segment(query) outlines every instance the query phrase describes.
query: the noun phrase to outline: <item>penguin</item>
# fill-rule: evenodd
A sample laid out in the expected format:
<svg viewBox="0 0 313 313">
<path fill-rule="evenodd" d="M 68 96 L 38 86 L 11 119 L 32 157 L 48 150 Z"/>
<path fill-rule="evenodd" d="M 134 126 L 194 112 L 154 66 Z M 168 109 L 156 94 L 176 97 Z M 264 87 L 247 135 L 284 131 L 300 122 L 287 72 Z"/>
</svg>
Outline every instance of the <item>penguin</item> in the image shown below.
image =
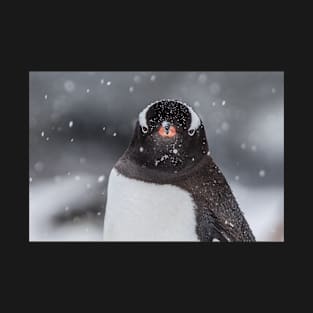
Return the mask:
<svg viewBox="0 0 313 313">
<path fill-rule="evenodd" d="M 179 100 L 164 99 L 150 103 L 139 114 L 131 141 L 127 149 L 114 166 L 110 173 L 108 184 L 107 201 L 104 219 L 103 240 L 108 241 L 191 241 L 210 242 L 214 241 L 227 242 L 248 242 L 256 240 L 222 172 L 212 159 L 207 142 L 204 126 L 201 119 L 191 106 Z"/>
</svg>

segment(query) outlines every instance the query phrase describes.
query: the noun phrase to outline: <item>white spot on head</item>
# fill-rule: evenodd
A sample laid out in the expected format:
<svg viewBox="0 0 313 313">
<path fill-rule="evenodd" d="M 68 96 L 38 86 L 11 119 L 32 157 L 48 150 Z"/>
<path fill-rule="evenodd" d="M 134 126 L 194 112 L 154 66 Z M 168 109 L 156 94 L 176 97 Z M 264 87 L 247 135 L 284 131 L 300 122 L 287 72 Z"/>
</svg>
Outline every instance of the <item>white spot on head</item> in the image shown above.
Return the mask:
<svg viewBox="0 0 313 313">
<path fill-rule="evenodd" d="M 189 135 L 194 135 L 196 129 L 201 125 L 201 121 L 199 117 L 189 105 L 180 101 L 169 99 L 163 99 L 154 102 L 145 107 L 139 114 L 139 123 L 142 128 L 143 132 L 147 132 L 148 131 L 148 127 L 146 117 L 146 115 L 151 106 L 152 106 L 157 103 L 164 100 L 169 101 L 174 101 L 179 103 L 182 104 L 188 108 L 191 118 L 191 122 L 190 126 L 188 130 Z M 143 129 L 146 128 L 146 131 Z"/>
</svg>

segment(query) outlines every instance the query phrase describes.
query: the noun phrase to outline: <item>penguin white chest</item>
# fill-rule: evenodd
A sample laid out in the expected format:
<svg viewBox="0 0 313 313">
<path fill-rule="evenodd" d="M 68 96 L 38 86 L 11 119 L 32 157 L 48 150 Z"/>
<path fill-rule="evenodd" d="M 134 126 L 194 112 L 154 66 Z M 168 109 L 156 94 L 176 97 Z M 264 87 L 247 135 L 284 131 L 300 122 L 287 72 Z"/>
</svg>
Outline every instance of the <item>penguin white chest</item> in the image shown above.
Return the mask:
<svg viewBox="0 0 313 313">
<path fill-rule="evenodd" d="M 114 167 L 111 172 L 108 185 L 107 202 L 104 220 L 104 241 L 111 241 L 199 241 L 196 232 L 196 224 L 195 205 L 189 193 L 178 187 L 169 184 L 161 185 L 128 178 L 119 173 Z"/>
</svg>

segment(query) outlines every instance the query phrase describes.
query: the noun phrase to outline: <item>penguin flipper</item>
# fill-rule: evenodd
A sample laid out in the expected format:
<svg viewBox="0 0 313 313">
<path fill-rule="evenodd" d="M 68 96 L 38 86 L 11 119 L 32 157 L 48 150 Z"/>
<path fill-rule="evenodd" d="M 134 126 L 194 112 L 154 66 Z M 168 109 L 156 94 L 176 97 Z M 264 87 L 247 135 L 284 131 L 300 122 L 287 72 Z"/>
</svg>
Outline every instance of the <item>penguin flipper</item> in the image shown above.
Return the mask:
<svg viewBox="0 0 313 313">
<path fill-rule="evenodd" d="M 197 232 L 199 234 L 200 240 L 201 241 L 207 242 L 211 242 L 215 239 L 216 239 L 222 242 L 226 242 L 230 241 L 230 238 L 225 234 L 225 230 L 221 228 L 218 222 L 218 220 L 214 213 L 207 209 L 208 208 L 203 208 L 202 212 L 203 213 L 199 215 L 199 220 Z"/>
</svg>

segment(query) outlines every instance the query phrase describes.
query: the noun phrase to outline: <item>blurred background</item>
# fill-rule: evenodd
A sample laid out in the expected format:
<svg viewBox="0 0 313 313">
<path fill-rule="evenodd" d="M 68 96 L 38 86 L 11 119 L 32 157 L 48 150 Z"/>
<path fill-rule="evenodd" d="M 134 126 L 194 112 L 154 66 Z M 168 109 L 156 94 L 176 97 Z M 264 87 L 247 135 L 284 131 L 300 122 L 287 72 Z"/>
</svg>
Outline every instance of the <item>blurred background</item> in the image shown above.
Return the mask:
<svg viewBox="0 0 313 313">
<path fill-rule="evenodd" d="M 227 179 L 240 206 L 258 241 L 284 241 L 284 72 L 117 72 L 29 72 L 29 241 L 102 241 L 102 230 L 106 198 L 106 188 L 110 170 L 129 144 L 135 122 L 140 111 L 151 102 L 165 98 L 179 99 L 190 104 L 200 116 L 205 126 L 211 155 Z"/>
</svg>

